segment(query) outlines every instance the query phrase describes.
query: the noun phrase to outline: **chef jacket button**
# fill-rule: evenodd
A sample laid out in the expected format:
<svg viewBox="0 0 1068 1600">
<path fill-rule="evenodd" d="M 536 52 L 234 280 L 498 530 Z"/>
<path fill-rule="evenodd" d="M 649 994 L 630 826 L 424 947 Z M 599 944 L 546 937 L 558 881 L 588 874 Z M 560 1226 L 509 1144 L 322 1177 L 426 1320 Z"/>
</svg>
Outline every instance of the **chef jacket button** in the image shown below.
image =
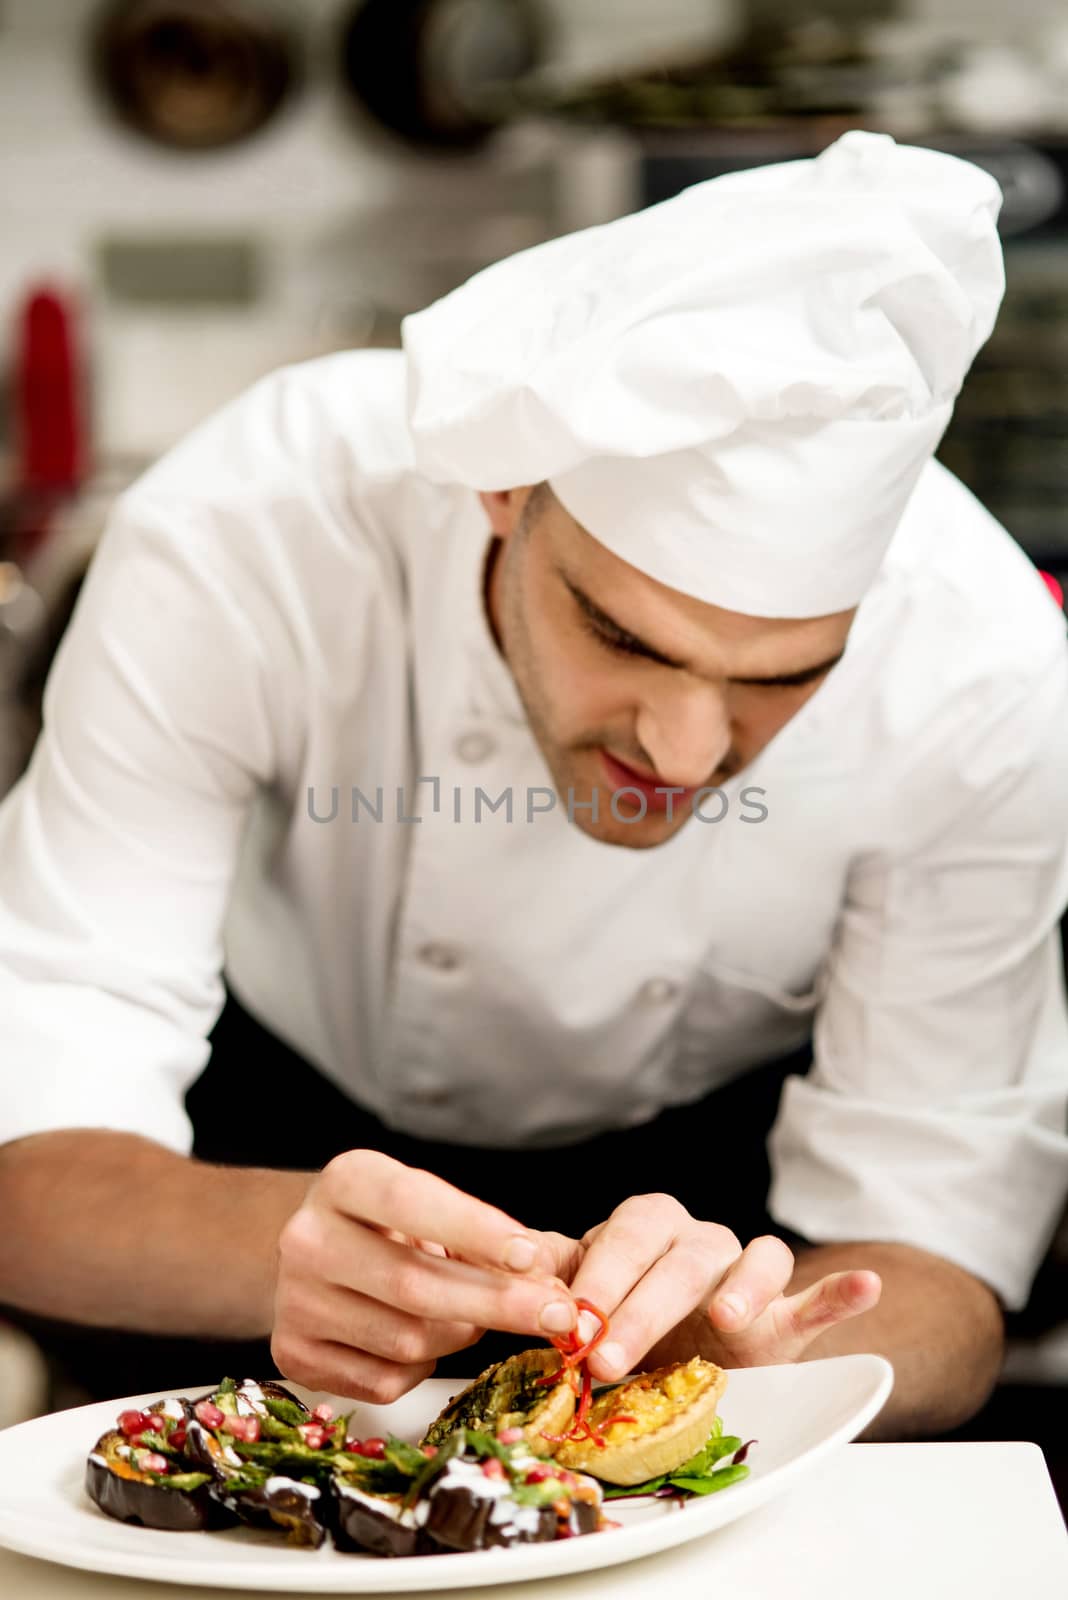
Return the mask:
<svg viewBox="0 0 1068 1600">
<path fill-rule="evenodd" d="M 415 1104 L 432 1108 L 447 1105 L 453 1098 L 451 1091 L 445 1086 L 427 1086 L 420 1088 L 416 1087 L 409 1090 L 409 1099 Z"/>
<path fill-rule="evenodd" d="M 496 742 L 492 736 L 483 731 L 471 731 L 460 736 L 457 740 L 455 746 L 456 753 L 461 760 L 470 764 L 476 764 L 484 761 L 493 754 L 496 748 Z"/>
<path fill-rule="evenodd" d="M 461 964 L 458 952 L 450 945 L 438 942 L 431 942 L 421 946 L 418 952 L 419 959 L 426 965 L 443 972 L 455 970 Z"/>
<path fill-rule="evenodd" d="M 644 1004 L 654 1006 L 666 1003 L 675 998 L 679 990 L 679 985 L 670 979 L 663 977 L 655 977 L 647 980 L 643 983 L 639 991 L 639 997 Z"/>
</svg>

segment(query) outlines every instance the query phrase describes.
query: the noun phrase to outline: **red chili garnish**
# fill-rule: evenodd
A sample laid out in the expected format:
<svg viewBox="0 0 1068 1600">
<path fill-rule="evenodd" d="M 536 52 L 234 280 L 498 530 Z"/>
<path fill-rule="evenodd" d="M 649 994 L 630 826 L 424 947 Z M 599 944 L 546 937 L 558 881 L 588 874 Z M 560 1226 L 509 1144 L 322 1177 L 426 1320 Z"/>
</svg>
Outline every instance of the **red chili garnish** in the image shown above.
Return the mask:
<svg viewBox="0 0 1068 1600">
<path fill-rule="evenodd" d="M 574 1302 L 579 1311 L 586 1311 L 598 1320 L 600 1325 L 591 1338 L 583 1343 L 578 1339 L 577 1327 L 566 1334 L 551 1337 L 549 1341 L 561 1355 L 561 1367 L 535 1381 L 537 1386 L 555 1385 L 565 1372 L 579 1398 L 572 1427 L 565 1435 L 541 1434 L 547 1442 L 591 1440 L 597 1448 L 605 1448 L 602 1430 L 615 1422 L 636 1422 L 635 1418 L 625 1414 L 615 1415 L 601 1424 L 591 1424 L 588 1419 L 592 1401 L 592 1380 L 586 1364 L 590 1355 L 605 1338 L 609 1329 L 609 1318 L 588 1300 L 579 1298 Z"/>
<path fill-rule="evenodd" d="M 579 1340 L 577 1326 L 565 1334 L 551 1336 L 549 1341 L 560 1354 L 562 1361 L 561 1368 L 535 1381 L 538 1387 L 557 1383 L 562 1371 L 570 1372 L 584 1362 L 605 1337 L 609 1327 L 609 1320 L 597 1307 L 587 1300 L 579 1298 L 574 1302 L 578 1310 L 588 1312 L 597 1319 L 600 1325 L 589 1341 L 583 1343 Z"/>
</svg>

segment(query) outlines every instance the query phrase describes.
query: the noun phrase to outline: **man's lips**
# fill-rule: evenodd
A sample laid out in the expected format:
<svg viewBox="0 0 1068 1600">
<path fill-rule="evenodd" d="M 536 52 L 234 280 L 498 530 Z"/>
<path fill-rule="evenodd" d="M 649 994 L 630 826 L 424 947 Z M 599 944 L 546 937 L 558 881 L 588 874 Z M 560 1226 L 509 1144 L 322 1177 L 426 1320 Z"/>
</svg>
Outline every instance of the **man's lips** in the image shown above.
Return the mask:
<svg viewBox="0 0 1068 1600">
<path fill-rule="evenodd" d="M 602 747 L 599 754 L 613 790 L 629 789 L 637 791 L 645 798 L 649 812 L 666 812 L 670 804 L 674 811 L 687 806 L 698 790 L 671 784 L 666 780 L 654 775 L 644 774 L 613 757 Z"/>
</svg>

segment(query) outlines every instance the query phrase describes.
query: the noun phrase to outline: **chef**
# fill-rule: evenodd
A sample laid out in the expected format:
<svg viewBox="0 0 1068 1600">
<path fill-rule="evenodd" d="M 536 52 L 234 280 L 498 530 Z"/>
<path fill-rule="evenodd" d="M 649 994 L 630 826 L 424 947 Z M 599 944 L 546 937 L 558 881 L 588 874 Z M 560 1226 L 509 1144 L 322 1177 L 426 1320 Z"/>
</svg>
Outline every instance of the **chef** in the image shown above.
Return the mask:
<svg viewBox="0 0 1068 1600">
<path fill-rule="evenodd" d="M 1056 929 L 1068 892 L 1068 667 L 1062 618 L 1021 550 L 932 455 L 1003 292 L 995 182 L 970 164 L 858 131 L 814 159 L 713 180 L 648 211 L 508 258 L 406 323 L 403 352 L 351 352 L 276 373 L 203 425 L 119 500 L 48 684 L 44 729 L 28 772 L 0 809 L 0 1208 L 0 1302 L 53 1325 L 157 1338 L 250 1341 L 292 1378 L 369 1400 L 394 1400 L 446 1360 L 475 1371 L 487 1328 L 528 1344 L 576 1325 L 585 1298 L 612 1318 L 595 1377 L 701 1352 L 729 1367 L 879 1349 L 897 1368 L 882 1435 L 936 1433 L 974 1412 L 999 1370 L 1003 1310 L 1022 1306 L 1068 1188 L 1068 1037 Z M 764 1076 L 806 1043 L 812 1066 Z"/>
</svg>

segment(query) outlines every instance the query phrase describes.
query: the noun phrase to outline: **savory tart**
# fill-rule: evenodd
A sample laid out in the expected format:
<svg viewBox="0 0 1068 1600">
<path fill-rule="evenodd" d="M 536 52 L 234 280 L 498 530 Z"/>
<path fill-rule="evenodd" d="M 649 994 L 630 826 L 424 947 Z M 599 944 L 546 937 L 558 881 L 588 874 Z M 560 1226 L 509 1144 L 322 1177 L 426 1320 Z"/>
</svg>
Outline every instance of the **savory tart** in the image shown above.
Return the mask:
<svg viewBox="0 0 1068 1600">
<path fill-rule="evenodd" d="M 575 1411 L 576 1393 L 556 1349 L 534 1349 L 513 1356 L 486 1369 L 474 1382 L 450 1401 L 424 1435 L 422 1445 L 440 1445 L 460 1427 L 493 1434 L 501 1429 L 519 1428 L 530 1449 L 543 1457 L 553 1453 L 554 1441 L 568 1433 Z M 551 1382 L 554 1374 L 559 1374 L 559 1381 Z"/>
<path fill-rule="evenodd" d="M 698 1357 L 642 1374 L 626 1382 L 597 1392 L 587 1413 L 588 1431 L 585 1437 L 566 1439 L 553 1449 L 553 1459 L 564 1467 L 595 1474 L 597 1478 L 612 1484 L 631 1486 L 673 1471 L 697 1452 L 709 1436 L 727 1380 L 724 1370 Z"/>
</svg>

